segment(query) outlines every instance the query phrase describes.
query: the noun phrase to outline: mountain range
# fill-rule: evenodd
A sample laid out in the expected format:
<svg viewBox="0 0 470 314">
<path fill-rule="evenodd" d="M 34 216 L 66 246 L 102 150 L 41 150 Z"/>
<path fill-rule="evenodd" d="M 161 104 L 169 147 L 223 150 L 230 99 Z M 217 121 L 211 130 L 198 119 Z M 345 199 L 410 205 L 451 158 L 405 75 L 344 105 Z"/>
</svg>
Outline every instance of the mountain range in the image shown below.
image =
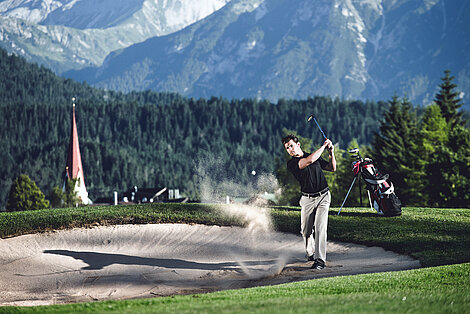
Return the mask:
<svg viewBox="0 0 470 314">
<path fill-rule="evenodd" d="M 138 90 L 173 91 L 189 97 L 265 98 L 274 101 L 281 98 L 303 99 L 310 96 L 321 95 L 352 99 L 388 100 L 394 95 L 405 97 L 418 106 L 429 104 L 438 90 L 445 69 L 449 69 L 454 77 L 466 109 L 470 108 L 470 32 L 470 0 L 459 1 L 439 0 L 354 0 L 210 0 L 194 2 L 179 0 L 100 1 L 98 5 L 88 0 L 34 1 L 13 0 L 0 3 L 0 43 L 5 49 L 51 68 L 58 74 L 103 88 L 127 92 Z"/>
<path fill-rule="evenodd" d="M 65 71 L 73 69 L 80 69 L 87 66 L 100 66 L 107 55 L 115 50 L 127 47 L 152 37 L 164 35 L 175 32 L 205 17 L 226 4 L 228 0 L 206 0 L 198 2 L 187 0 L 102 0 L 98 1 L 90 0 L 8 0 L 0 2 L 0 45 L 8 51 L 24 57 L 29 61 L 44 65 L 59 74 Z"/>
</svg>

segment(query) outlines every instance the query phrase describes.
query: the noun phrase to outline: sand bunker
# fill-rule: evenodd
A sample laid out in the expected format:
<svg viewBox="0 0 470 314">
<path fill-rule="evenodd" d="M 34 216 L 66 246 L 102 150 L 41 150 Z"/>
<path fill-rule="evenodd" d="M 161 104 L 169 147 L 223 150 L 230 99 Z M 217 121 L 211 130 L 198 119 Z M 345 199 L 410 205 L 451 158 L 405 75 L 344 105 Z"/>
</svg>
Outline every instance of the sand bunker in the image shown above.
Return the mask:
<svg viewBox="0 0 470 314">
<path fill-rule="evenodd" d="M 280 232 L 253 233 L 244 228 L 177 224 L 156 224 L 152 225 L 121 225 L 82 229 L 77 229 L 22 236 L 0 240 L 0 305 L 41 305 L 100 300 L 164 296 L 179 294 L 197 293 L 283 283 L 323 277 L 385 271 L 405 270 L 420 267 L 419 261 L 375 247 L 370 247 L 334 242 L 328 242 L 327 268 L 323 270 L 310 270 L 311 262 L 305 262 L 302 240 L 300 236 Z"/>
</svg>

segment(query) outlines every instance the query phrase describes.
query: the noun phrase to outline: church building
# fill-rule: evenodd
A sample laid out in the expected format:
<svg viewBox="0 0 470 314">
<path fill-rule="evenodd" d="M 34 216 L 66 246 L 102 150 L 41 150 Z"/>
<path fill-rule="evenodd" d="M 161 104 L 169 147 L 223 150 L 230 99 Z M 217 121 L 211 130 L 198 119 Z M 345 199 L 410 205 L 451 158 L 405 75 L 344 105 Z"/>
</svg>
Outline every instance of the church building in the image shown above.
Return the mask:
<svg viewBox="0 0 470 314">
<path fill-rule="evenodd" d="M 80 152 L 77 128 L 75 114 L 75 98 L 73 98 L 73 104 L 71 129 L 71 133 L 69 142 L 67 160 L 65 170 L 65 176 L 63 186 L 64 192 L 68 180 L 73 179 L 78 179 L 75 186 L 75 190 L 77 193 L 77 195 L 81 200 L 83 204 L 91 204 L 92 202 L 88 197 L 88 193 L 86 188 L 84 175 Z"/>
</svg>

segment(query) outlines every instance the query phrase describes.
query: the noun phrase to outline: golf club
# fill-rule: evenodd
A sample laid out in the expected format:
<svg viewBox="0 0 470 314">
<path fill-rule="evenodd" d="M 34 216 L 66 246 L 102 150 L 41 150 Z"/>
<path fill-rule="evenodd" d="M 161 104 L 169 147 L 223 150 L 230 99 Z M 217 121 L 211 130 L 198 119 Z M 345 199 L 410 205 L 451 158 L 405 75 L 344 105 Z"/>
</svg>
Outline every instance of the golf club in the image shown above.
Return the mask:
<svg viewBox="0 0 470 314">
<path fill-rule="evenodd" d="M 324 138 L 327 139 L 327 138 L 320 126 L 317 121 L 313 115 L 310 115 L 307 120 L 307 121 L 311 121 L 313 119 L 321 132 Z"/>
</svg>

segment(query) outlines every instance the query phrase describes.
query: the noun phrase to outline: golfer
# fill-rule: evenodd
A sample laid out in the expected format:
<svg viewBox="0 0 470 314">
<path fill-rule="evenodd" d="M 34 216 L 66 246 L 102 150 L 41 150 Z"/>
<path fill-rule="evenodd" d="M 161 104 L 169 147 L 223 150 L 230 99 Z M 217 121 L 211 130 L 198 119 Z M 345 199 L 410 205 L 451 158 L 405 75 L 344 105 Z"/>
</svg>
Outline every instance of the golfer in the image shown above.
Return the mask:
<svg viewBox="0 0 470 314">
<path fill-rule="evenodd" d="M 336 162 L 334 154 L 334 146 L 330 140 L 326 139 L 321 147 L 311 154 L 302 151 L 300 143 L 298 139 L 295 135 L 288 135 L 281 140 L 288 153 L 292 157 L 287 163 L 287 168 L 294 176 L 299 181 L 302 195 L 300 200 L 301 212 L 301 233 L 303 237 L 308 261 L 314 261 L 312 269 L 322 269 L 326 266 L 327 234 L 328 213 L 331 201 L 331 196 L 323 170 L 332 171 L 336 171 Z M 329 153 L 329 161 L 324 160 L 321 156 L 326 148 Z M 314 241 L 315 247 L 312 246 Z"/>
</svg>

